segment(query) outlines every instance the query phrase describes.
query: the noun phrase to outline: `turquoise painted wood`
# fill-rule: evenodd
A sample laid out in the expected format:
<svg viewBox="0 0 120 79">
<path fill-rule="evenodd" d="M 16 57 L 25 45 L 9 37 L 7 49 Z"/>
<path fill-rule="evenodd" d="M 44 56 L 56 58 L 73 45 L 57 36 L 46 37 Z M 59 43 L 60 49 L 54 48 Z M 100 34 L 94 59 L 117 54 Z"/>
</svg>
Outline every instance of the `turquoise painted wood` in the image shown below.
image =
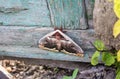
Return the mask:
<svg viewBox="0 0 120 79">
<path fill-rule="evenodd" d="M 47 0 L 48 2 L 50 12 L 51 16 L 51 21 L 53 26 L 61 27 L 61 26 L 65 28 L 72 29 L 87 29 L 88 25 L 87 27 L 87 22 L 85 16 L 85 9 L 84 0 Z"/>
<path fill-rule="evenodd" d="M 48 26 L 48 27 L 50 26 L 54 27 L 53 26 L 61 27 L 61 26 L 68 29 L 85 29 L 89 26 L 87 26 L 87 22 L 85 16 L 85 9 L 84 0 L 0 0 L 0 25 L 6 25 L 8 26 L 13 25 L 22 26 L 20 25 L 27 26 L 37 26 L 41 27 Z"/>
<path fill-rule="evenodd" d="M 0 24 L 3 25 L 16 25 L 31 26 L 49 26 L 51 25 L 49 17 L 49 11 L 47 7 L 46 1 L 44 0 L 0 0 Z"/>
<path fill-rule="evenodd" d="M 0 56 L 6 56 L 13 57 L 24 58 L 39 59 L 45 59 L 54 60 L 67 61 L 82 62 L 90 62 L 92 54 L 93 54 L 94 50 L 91 49 L 90 51 L 85 51 L 86 53 L 84 57 L 80 57 L 66 54 L 59 52 L 54 52 L 48 51 L 33 47 L 23 46 L 1 46 L 0 44 Z"/>
<path fill-rule="evenodd" d="M 67 30 L 67 32 L 66 34 L 70 36 L 73 40 L 82 47 L 85 52 L 85 57 L 82 58 L 61 53 L 56 53 L 43 50 L 39 49 L 37 44 L 39 39 L 49 32 L 53 31 L 53 27 L 51 31 L 50 28 L 37 28 L 40 27 L 51 27 L 55 26 L 57 27 L 61 27 L 61 26 L 68 29 L 85 29 L 89 26 L 87 26 L 87 22 L 85 16 L 85 4 L 84 0 L 0 0 L 0 33 L 1 37 L 0 42 L 0 55 L 3 56 L 8 56 L 24 58 L 46 59 L 70 61 L 89 62 L 93 52 L 95 52 L 91 50 L 94 50 L 89 43 L 89 41 L 93 40 L 91 35 L 92 35 L 91 31 L 89 32 L 85 32 L 90 30 L 77 30 L 79 31 L 73 30 Z M 24 27 L 26 26 L 38 26 L 36 27 Z M 44 31 L 47 30 L 49 31 Z"/>
<path fill-rule="evenodd" d="M 87 62 L 90 62 L 91 57 L 94 52 L 94 48 L 91 44 L 90 42 L 93 42 L 95 40 L 94 35 L 94 31 L 93 29 L 85 30 L 66 30 L 66 32 L 65 34 L 69 36 L 72 39 L 83 49 L 85 56 L 83 57 L 79 57 L 67 54 L 60 52 L 53 52 L 45 50 L 43 50 L 38 47 L 38 43 L 39 39 L 40 39 L 47 34 L 53 31 L 55 29 L 46 27 L 45 28 L 31 27 L 26 27 L 20 26 L 18 27 L 14 26 L 8 27 L 10 26 L 0 26 L 0 56 L 9 56 L 14 57 L 27 58 L 44 59 L 56 60 L 69 61 Z"/>
<path fill-rule="evenodd" d="M 85 0 L 86 7 L 87 13 L 87 18 L 88 20 L 92 20 L 93 18 L 93 12 L 95 0 Z"/>
</svg>

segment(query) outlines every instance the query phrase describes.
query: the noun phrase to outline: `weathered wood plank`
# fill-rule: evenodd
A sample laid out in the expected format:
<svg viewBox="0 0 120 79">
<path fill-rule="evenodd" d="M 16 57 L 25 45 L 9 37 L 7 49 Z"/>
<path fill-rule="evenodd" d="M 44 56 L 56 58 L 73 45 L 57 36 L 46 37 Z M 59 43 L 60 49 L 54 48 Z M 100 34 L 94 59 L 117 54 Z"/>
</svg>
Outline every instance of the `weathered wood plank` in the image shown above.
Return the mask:
<svg viewBox="0 0 120 79">
<path fill-rule="evenodd" d="M 40 27 L 41 26 L 49 26 L 51 25 L 49 17 L 49 11 L 47 7 L 46 1 L 44 0 L 14 0 L 16 1 L 12 0 L 0 0 L 0 25 L 18 25 L 31 26 L 35 26 L 35 25 Z"/>
<path fill-rule="evenodd" d="M 85 56 L 83 57 L 79 57 L 66 54 L 58 52 L 53 52 L 40 49 L 35 47 L 21 46 L 6 46 L 0 45 L 0 56 L 7 56 L 14 57 L 23 58 L 27 58 L 42 59 L 56 60 L 69 61 L 84 62 L 90 62 L 90 60 L 91 56 L 94 51 L 95 50 L 90 49 L 92 50 L 89 50 L 85 51 Z"/>
<path fill-rule="evenodd" d="M 4 1 L 6 0 L 0 0 L 0 25 L 6 25 L 10 26 L 12 25 L 16 25 L 21 26 L 19 25 L 30 26 L 44 27 L 47 26 L 55 26 L 59 27 L 61 26 L 68 29 L 86 29 L 88 28 L 86 16 L 86 12 L 85 7 L 90 4 L 85 5 L 85 1 L 83 0 L 50 0 L 19 0 L 13 1 L 15 0 L 10 0 Z M 92 10 L 90 9 L 89 11 L 91 12 Z"/>
<path fill-rule="evenodd" d="M 87 12 L 87 16 L 88 20 L 94 19 L 93 18 L 93 12 L 95 0 L 85 0 L 86 8 Z"/>
<path fill-rule="evenodd" d="M 3 38 L 1 39 L 0 40 L 0 45 L 11 45 L 22 46 L 26 46 L 37 47 L 38 44 L 38 40 L 48 33 L 53 31 L 53 28 L 46 28 L 30 27 L 26 27 L 20 26 L 22 27 L 18 26 L 20 27 L 14 26 L 9 27 L 5 26 L 0 26 L 0 38 Z M 91 40 L 91 42 L 95 40 L 94 35 L 94 30 L 92 29 L 88 29 L 90 30 L 65 30 L 67 31 L 66 34 L 70 37 L 79 45 L 84 49 L 89 49 L 93 48 L 90 43 Z"/>
<path fill-rule="evenodd" d="M 88 30 L 65 30 L 67 31 L 66 34 L 73 39 L 76 43 L 82 47 L 83 51 L 85 51 L 85 57 L 81 58 L 83 57 L 78 57 L 69 55 L 62 53 L 57 53 L 44 50 L 43 50 L 39 48 L 38 47 L 38 40 L 45 35 L 50 32 L 53 31 L 53 28 L 46 28 L 30 27 L 19 27 L 21 26 L 17 27 L 13 26 L 9 27 L 1 26 L 0 29 L 0 55 L 3 56 L 9 56 L 14 57 L 27 58 L 44 59 L 58 60 L 67 61 L 73 61 L 86 62 L 90 62 L 90 58 L 92 54 L 94 51 L 93 46 L 91 46 L 90 42 L 91 40 L 91 42 L 95 40 L 94 35 L 94 31 L 92 29 Z"/>
<path fill-rule="evenodd" d="M 68 29 L 87 29 L 88 27 L 85 15 L 85 7 L 84 3 L 85 4 L 84 0 L 46 0 L 48 4 L 48 7 L 50 11 L 52 25 L 54 26 L 61 27 L 61 26 Z"/>
</svg>

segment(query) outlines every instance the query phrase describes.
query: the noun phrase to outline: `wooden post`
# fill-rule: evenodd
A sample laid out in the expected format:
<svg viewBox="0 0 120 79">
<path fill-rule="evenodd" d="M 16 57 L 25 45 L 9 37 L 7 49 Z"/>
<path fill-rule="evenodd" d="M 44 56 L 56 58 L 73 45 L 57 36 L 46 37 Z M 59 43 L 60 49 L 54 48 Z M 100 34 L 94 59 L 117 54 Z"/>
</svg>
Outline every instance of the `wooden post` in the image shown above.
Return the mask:
<svg viewBox="0 0 120 79">
<path fill-rule="evenodd" d="M 120 49 L 120 39 L 119 41 L 120 37 L 119 35 L 119 37 L 115 39 L 113 36 L 113 29 L 114 25 L 117 20 L 117 18 L 113 10 L 113 2 L 111 2 L 107 0 L 95 0 L 95 6 L 94 10 L 93 15 L 94 28 L 96 33 L 96 36 L 100 38 L 99 39 L 103 40 L 107 46 L 111 49 L 112 48 Z"/>
</svg>

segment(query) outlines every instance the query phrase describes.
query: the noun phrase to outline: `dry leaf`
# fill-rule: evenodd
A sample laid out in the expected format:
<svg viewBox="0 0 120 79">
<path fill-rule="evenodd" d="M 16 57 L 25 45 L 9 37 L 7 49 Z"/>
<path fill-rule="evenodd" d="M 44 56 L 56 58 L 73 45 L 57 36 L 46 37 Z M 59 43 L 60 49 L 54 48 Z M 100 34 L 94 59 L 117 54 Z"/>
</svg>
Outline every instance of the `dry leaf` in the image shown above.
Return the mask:
<svg viewBox="0 0 120 79">
<path fill-rule="evenodd" d="M 114 11 L 117 17 L 120 18 L 120 3 L 115 3 L 114 6 Z M 120 0 L 119 0 L 119 1 L 120 1 Z"/>
<path fill-rule="evenodd" d="M 117 61 L 120 62 L 120 49 L 117 53 Z"/>
<path fill-rule="evenodd" d="M 115 24 L 113 30 L 113 34 L 115 38 L 120 34 L 120 20 L 118 20 Z"/>
</svg>

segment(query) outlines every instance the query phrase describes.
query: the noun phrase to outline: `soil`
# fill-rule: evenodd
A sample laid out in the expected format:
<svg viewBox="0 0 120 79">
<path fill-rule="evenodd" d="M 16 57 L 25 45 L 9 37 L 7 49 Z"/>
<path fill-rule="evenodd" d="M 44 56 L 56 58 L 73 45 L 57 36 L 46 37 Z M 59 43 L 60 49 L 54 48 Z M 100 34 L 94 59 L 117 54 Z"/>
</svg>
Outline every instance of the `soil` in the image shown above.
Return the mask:
<svg viewBox="0 0 120 79">
<path fill-rule="evenodd" d="M 26 64 L 22 61 L 12 60 L 4 60 L 0 61 L 0 63 L 9 73 L 15 77 L 15 79 L 63 79 L 63 76 L 72 76 L 73 70 L 60 68 L 56 67 L 52 67 L 40 65 L 30 65 Z M 99 65 L 97 66 L 87 67 L 87 68 L 81 71 L 77 74 L 77 78 L 75 79 L 115 79 L 115 69 L 112 67 L 107 67 L 103 65 Z"/>
<path fill-rule="evenodd" d="M 10 73 L 16 78 L 14 79 L 60 79 L 64 78 L 62 77 L 66 75 L 68 76 L 71 76 L 72 74 L 72 70 L 65 69 L 54 67 L 55 68 L 51 67 L 44 66 L 38 65 L 40 66 L 36 65 L 27 65 L 23 62 L 22 62 L 15 60 L 5 60 L 1 61 L 2 66 Z"/>
</svg>

